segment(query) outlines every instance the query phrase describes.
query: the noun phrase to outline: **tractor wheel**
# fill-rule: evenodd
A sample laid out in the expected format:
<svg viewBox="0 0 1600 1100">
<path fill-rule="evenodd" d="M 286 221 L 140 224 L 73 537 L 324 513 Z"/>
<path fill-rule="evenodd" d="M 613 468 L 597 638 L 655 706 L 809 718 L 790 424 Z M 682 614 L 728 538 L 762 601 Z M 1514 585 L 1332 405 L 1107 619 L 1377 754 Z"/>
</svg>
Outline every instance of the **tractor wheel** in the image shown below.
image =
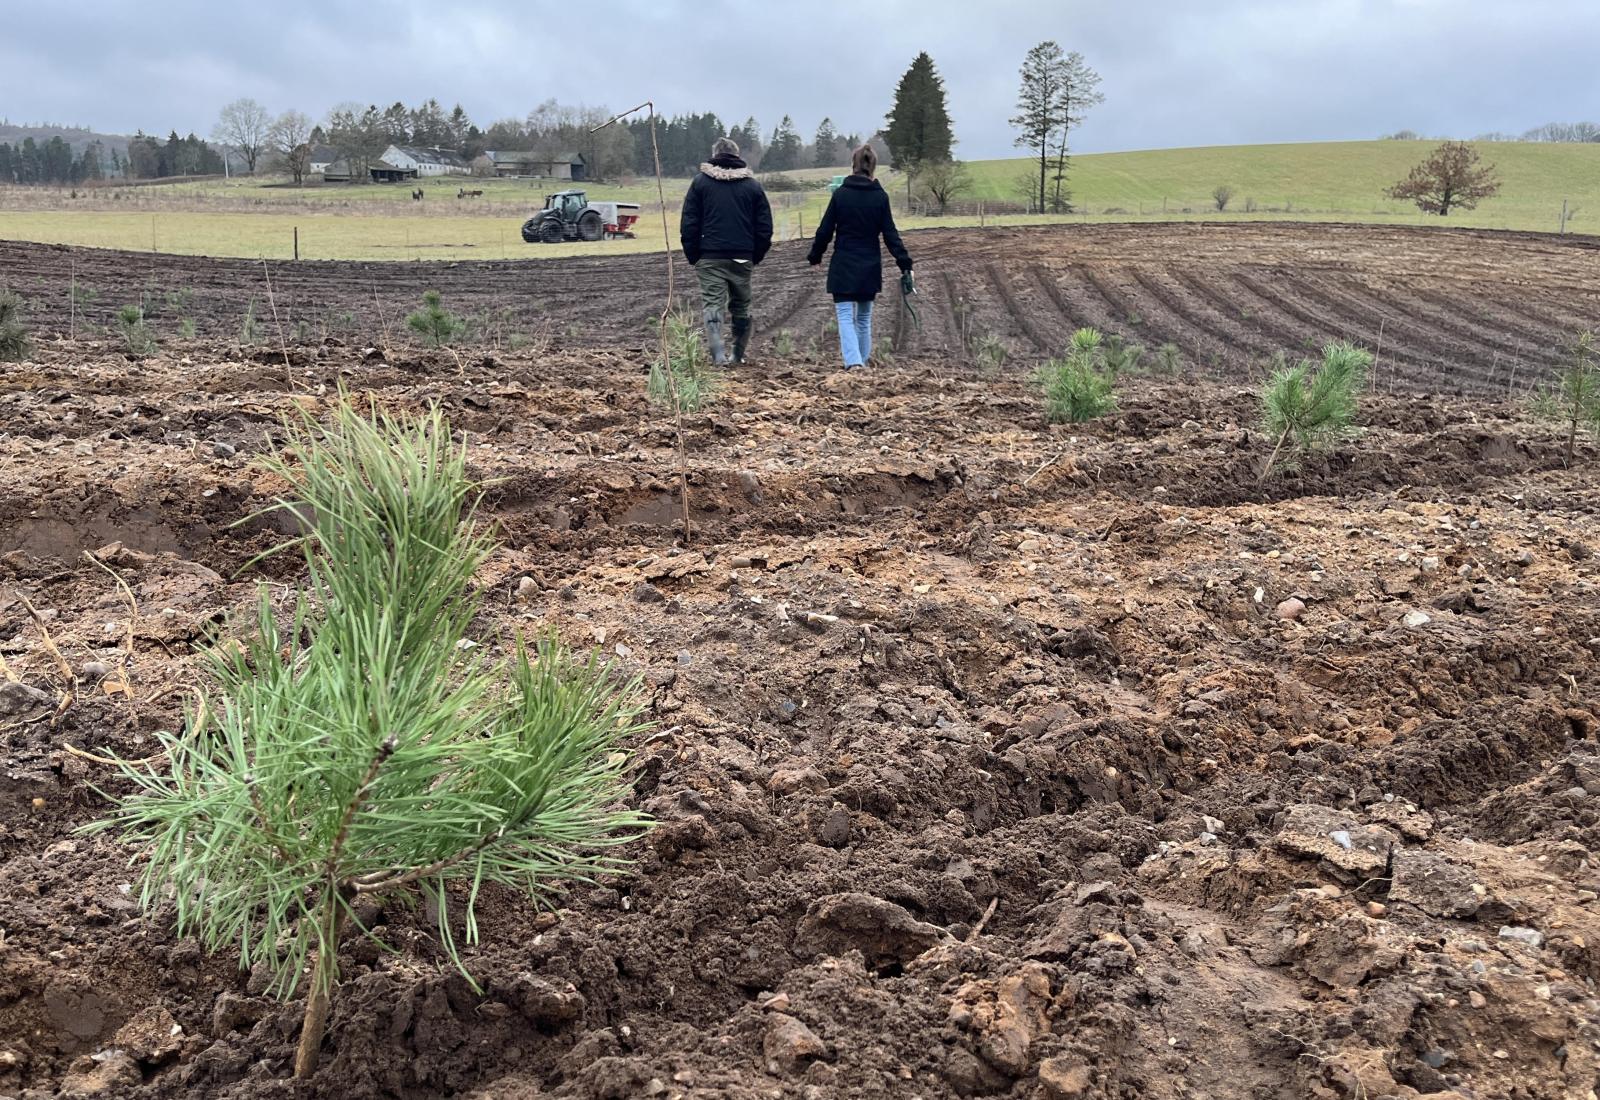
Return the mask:
<svg viewBox="0 0 1600 1100">
<path fill-rule="evenodd" d="M 603 222 L 598 212 L 589 209 L 580 216 L 577 223 L 578 235 L 581 240 L 588 242 L 595 242 L 601 240 L 604 232 Z"/>
<path fill-rule="evenodd" d="M 524 223 L 521 229 L 521 233 L 523 240 L 527 243 L 535 243 L 539 240 L 538 229 L 539 218 L 535 217 L 530 219 Z"/>
<path fill-rule="evenodd" d="M 540 240 L 548 244 L 561 243 L 564 238 L 562 227 L 559 221 L 553 218 L 547 218 L 540 227 L 539 232 Z"/>
</svg>

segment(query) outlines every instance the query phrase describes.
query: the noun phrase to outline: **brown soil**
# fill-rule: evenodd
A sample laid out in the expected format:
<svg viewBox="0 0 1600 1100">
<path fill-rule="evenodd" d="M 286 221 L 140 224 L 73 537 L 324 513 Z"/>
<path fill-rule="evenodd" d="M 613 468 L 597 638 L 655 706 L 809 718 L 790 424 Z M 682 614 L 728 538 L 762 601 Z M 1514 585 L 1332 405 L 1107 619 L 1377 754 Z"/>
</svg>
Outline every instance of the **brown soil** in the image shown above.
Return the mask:
<svg viewBox="0 0 1600 1100">
<path fill-rule="evenodd" d="M 1569 241 L 1362 229 L 1353 255 L 1343 232 L 1242 226 L 1238 248 L 1212 227 L 1005 234 L 1018 263 L 991 252 L 1001 235 L 921 234 L 929 301 L 894 366 L 846 375 L 800 358 L 740 368 L 721 402 L 689 421 L 695 539 L 680 544 L 670 430 L 643 398 L 643 365 L 622 320 L 600 326 L 592 348 L 548 354 L 390 352 L 320 340 L 266 355 L 204 339 L 134 363 L 105 343 L 45 340 L 36 360 L 0 375 L 0 656 L 24 686 L 0 688 L 0 1095 L 175 1097 L 963 1098 L 1586 1098 L 1600 1083 L 1600 880 L 1599 533 L 1593 444 L 1563 469 L 1561 437 L 1496 401 L 1378 392 L 1365 401 L 1363 436 L 1258 486 L 1254 397 L 1236 380 L 1132 381 L 1114 418 L 1073 429 L 1043 425 L 1025 365 L 986 376 L 934 350 L 948 318 L 939 265 L 985 319 L 1033 311 L 1009 333 L 1020 348 L 1129 311 L 1160 333 L 1202 332 L 1224 367 L 1351 311 L 1384 309 L 1396 347 L 1465 349 L 1482 332 L 1561 331 L 1555 318 L 1599 311 Z M 597 645 L 646 678 L 658 731 L 638 744 L 637 803 L 660 820 L 625 877 L 563 892 L 553 914 L 504 892 L 483 903 L 472 987 L 449 967 L 425 912 L 396 903 L 370 914 L 392 954 L 351 937 L 319 1075 L 304 1087 L 287 1080 L 302 1005 L 265 998 L 262 978 L 173 935 L 168 911 L 140 915 L 128 851 L 76 828 L 104 813 L 108 769 L 79 753 L 140 755 L 180 721 L 199 639 L 250 607 L 257 584 L 297 580 L 292 562 L 248 563 L 282 535 L 251 516 L 276 489 L 255 463 L 293 404 L 322 409 L 340 384 L 395 409 L 441 401 L 494 492 L 488 510 L 505 542 L 482 573 L 485 643 L 545 622 L 575 645 Z M 651 307 L 649 261 L 490 267 L 555 289 L 526 308 L 553 312 L 586 279 L 641 316 Z M 171 263 L 216 296 L 202 315 L 227 327 L 245 266 Z M 821 327 L 819 293 L 775 273 L 768 298 L 806 338 Z M 304 303 L 339 286 L 286 267 L 279 290 Z M 4 244 L 0 262 L 22 254 L 52 286 L 66 254 Z M 1187 239 L 1138 268 L 1122 254 L 1154 232 Z M 372 266 L 409 287 L 471 271 Z M 131 698 L 114 689 L 132 629 Z M 1463 389 L 1493 388 L 1482 373 L 1443 378 Z M 341 264 L 337 277 L 361 294 L 369 277 Z M 1385 306 L 1412 282 L 1432 294 Z M 1428 384 L 1420 357 L 1401 388 Z"/>
<path fill-rule="evenodd" d="M 1383 389 L 1501 396 L 1545 375 L 1575 330 L 1600 327 L 1600 239 L 1512 232 L 1316 224 L 1192 224 L 920 231 L 907 236 L 921 275 L 922 326 L 915 327 L 892 296 L 880 331 L 900 354 L 946 354 L 962 349 L 963 337 L 1001 336 L 1017 358 L 1033 358 L 1059 350 L 1073 328 L 1089 323 L 1151 348 L 1171 342 L 1198 368 L 1216 377 L 1238 376 L 1278 351 L 1297 357 L 1333 338 L 1354 339 L 1378 350 Z M 259 262 L 89 250 L 0 241 L 0 266 L 47 332 L 107 334 L 124 304 L 142 304 L 157 331 L 174 335 L 186 317 L 202 337 L 236 340 L 253 314 L 259 345 L 327 339 L 404 343 L 404 317 L 432 287 L 489 342 L 536 330 L 568 348 L 646 346 L 649 320 L 658 312 L 663 258 L 640 255 L 559 261 L 429 263 Z M 820 280 L 803 264 L 804 244 L 784 243 L 761 270 L 762 341 L 789 328 L 805 342 L 832 312 Z M 679 290 L 692 295 L 692 276 L 679 262 Z"/>
</svg>

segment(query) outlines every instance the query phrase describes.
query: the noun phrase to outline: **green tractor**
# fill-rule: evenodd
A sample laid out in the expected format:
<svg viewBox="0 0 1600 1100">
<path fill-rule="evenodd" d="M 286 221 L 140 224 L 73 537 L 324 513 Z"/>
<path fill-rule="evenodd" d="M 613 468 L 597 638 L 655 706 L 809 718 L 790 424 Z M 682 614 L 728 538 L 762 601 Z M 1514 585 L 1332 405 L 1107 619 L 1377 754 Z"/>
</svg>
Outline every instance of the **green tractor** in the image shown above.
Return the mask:
<svg viewBox="0 0 1600 1100">
<path fill-rule="evenodd" d="M 521 235 L 526 243 L 556 243 L 579 240 L 593 242 L 620 237 L 633 237 L 632 227 L 639 217 L 639 205 L 630 203 L 608 202 L 589 202 L 585 191 L 576 189 L 560 192 L 547 196 L 544 208 L 522 224 Z"/>
</svg>

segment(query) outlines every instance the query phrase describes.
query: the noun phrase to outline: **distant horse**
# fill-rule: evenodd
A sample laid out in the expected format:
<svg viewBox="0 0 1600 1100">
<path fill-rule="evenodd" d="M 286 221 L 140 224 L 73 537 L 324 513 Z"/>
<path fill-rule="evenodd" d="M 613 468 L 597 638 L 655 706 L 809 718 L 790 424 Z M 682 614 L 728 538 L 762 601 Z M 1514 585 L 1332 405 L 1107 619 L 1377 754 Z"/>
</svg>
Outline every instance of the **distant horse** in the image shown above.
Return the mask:
<svg viewBox="0 0 1600 1100">
<path fill-rule="evenodd" d="M 416 188 L 412 190 L 411 195 L 413 201 L 422 201 L 424 198 L 424 190 L 421 188 Z"/>
</svg>

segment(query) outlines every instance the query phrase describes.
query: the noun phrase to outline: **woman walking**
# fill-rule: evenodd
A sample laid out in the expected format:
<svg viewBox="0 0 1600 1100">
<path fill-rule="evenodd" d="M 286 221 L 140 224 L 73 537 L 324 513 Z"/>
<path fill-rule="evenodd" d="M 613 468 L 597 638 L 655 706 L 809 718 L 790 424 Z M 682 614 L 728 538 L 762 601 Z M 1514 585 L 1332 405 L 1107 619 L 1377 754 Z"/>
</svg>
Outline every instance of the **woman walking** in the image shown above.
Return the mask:
<svg viewBox="0 0 1600 1100">
<path fill-rule="evenodd" d="M 852 172 L 834 192 L 818 229 L 807 261 L 813 266 L 819 265 L 831 241 L 835 245 L 825 285 L 835 300 L 841 350 L 846 368 L 861 367 L 873 352 L 871 325 L 874 300 L 883 287 L 880 236 L 902 272 L 902 289 L 907 293 L 913 292 L 912 260 L 894 223 L 888 195 L 874 177 L 878 159 L 870 146 L 863 145 L 852 155 Z"/>
</svg>

